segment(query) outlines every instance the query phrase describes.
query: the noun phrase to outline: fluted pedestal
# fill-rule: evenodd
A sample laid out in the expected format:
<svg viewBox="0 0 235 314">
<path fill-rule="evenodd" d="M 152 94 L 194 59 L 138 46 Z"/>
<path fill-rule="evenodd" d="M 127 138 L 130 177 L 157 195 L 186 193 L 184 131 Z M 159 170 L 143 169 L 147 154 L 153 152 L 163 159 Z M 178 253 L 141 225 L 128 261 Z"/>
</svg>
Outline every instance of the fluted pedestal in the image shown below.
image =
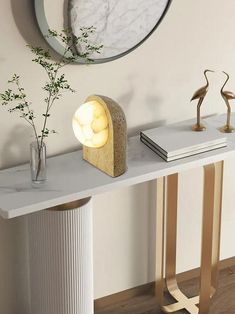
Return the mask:
<svg viewBox="0 0 235 314">
<path fill-rule="evenodd" d="M 30 215 L 28 218 L 29 243 L 30 276 L 31 296 L 31 314 L 93 314 L 93 245 L 92 222 L 92 208 L 90 199 L 86 199 L 57 207 Z"/>
</svg>

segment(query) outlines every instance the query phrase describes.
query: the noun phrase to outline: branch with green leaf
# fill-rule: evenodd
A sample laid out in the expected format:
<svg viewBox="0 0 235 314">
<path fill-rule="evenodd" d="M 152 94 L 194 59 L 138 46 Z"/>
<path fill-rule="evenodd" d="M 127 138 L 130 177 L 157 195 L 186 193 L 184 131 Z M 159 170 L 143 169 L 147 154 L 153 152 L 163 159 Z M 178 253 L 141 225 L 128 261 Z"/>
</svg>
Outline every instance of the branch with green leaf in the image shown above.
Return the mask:
<svg viewBox="0 0 235 314">
<path fill-rule="evenodd" d="M 46 72 L 47 79 L 43 89 L 46 94 L 44 99 L 45 109 L 44 113 L 42 114 L 43 118 L 42 126 L 39 131 L 36 122 L 36 116 L 31 102 L 27 98 L 26 93 L 20 82 L 20 76 L 16 74 L 13 75 L 12 79 L 7 82 L 13 87 L 9 88 L 2 93 L 0 93 L 0 98 L 2 105 L 8 107 L 8 111 L 11 113 L 18 113 L 20 117 L 24 119 L 33 129 L 34 134 L 40 156 L 44 139 L 56 131 L 52 130 L 47 127 L 50 112 L 56 101 L 62 97 L 65 92 L 74 92 L 65 76 L 61 71 L 62 68 L 67 65 L 73 63 L 78 59 L 83 59 L 86 63 L 90 63 L 93 61 L 91 57 L 94 53 L 100 53 L 103 45 L 95 45 L 90 43 L 90 37 L 95 31 L 95 27 L 85 27 L 80 29 L 80 34 L 78 37 L 72 34 L 71 35 L 71 30 L 63 30 L 60 32 L 53 30 L 48 30 L 48 35 L 45 37 L 53 37 L 62 42 L 64 49 L 63 53 L 58 60 L 54 60 L 49 50 L 46 50 L 40 47 L 28 46 L 33 54 L 34 55 L 33 62 L 40 65 Z M 75 47 L 79 46 L 83 46 L 82 53 L 77 53 Z"/>
</svg>

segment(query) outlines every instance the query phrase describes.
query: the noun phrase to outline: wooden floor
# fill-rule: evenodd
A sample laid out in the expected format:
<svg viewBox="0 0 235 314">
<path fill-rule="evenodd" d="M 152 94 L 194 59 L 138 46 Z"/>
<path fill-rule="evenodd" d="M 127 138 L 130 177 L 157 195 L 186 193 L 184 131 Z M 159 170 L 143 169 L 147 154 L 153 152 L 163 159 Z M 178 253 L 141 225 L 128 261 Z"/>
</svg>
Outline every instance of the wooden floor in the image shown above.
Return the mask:
<svg viewBox="0 0 235 314">
<path fill-rule="evenodd" d="M 210 314 L 235 314 L 235 266 L 224 269 L 220 273 L 219 282 L 219 286 L 217 291 L 212 301 L 211 306 Z M 155 300 L 152 295 L 143 295 L 134 298 L 128 301 L 117 304 L 95 312 L 95 314 L 162 314 L 162 312 L 157 305 Z M 198 280 L 193 279 L 181 284 L 180 287 L 185 294 L 186 292 L 188 296 L 193 296 L 197 294 L 198 288 Z M 188 312 L 183 310 L 178 312 L 179 314 L 188 313 Z"/>
</svg>

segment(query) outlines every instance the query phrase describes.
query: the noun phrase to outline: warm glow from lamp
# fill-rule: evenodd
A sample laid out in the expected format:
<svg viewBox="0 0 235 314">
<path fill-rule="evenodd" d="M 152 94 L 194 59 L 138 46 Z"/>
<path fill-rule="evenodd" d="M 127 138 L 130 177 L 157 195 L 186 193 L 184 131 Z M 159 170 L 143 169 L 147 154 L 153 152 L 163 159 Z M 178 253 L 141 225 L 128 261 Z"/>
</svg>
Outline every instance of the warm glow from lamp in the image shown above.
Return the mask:
<svg viewBox="0 0 235 314">
<path fill-rule="evenodd" d="M 103 146 L 107 143 L 108 137 L 108 120 L 106 112 L 102 105 L 97 101 L 88 101 L 90 102 L 85 103 L 78 108 L 73 117 L 73 123 L 72 121 L 73 129 L 74 133 L 77 139 L 84 145 L 89 147 L 98 148 Z"/>
</svg>

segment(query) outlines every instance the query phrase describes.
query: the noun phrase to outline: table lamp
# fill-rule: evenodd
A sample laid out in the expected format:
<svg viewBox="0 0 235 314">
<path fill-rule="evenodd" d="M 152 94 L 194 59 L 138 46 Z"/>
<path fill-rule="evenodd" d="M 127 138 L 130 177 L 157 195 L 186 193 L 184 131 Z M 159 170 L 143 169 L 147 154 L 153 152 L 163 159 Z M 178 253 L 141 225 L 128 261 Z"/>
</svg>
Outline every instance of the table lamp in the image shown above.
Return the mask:
<svg viewBox="0 0 235 314">
<path fill-rule="evenodd" d="M 126 162 L 126 137 L 127 131 L 125 115 L 121 107 L 113 100 L 105 96 L 92 95 L 87 98 L 84 104 L 80 106 L 74 114 L 72 123 L 75 136 L 83 145 L 83 159 L 112 177 L 116 177 L 124 173 L 127 169 Z"/>
</svg>

